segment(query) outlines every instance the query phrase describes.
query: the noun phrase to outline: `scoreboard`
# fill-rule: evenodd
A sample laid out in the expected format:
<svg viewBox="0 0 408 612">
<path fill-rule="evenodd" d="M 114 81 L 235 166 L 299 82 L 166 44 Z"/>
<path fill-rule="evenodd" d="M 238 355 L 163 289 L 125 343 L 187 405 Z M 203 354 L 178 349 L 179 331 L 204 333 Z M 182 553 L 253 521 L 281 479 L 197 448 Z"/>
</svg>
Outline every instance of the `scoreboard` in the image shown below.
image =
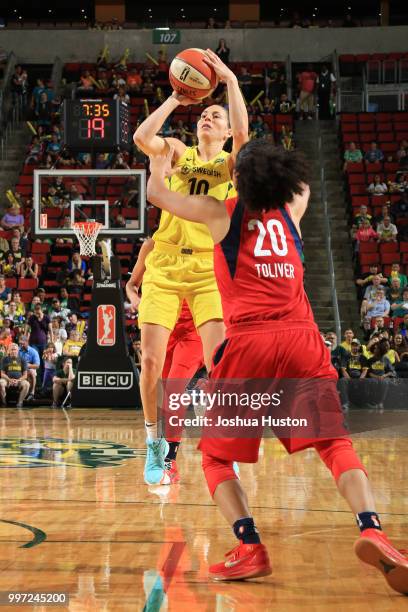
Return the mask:
<svg viewBox="0 0 408 612">
<path fill-rule="evenodd" d="M 127 104 L 117 99 L 78 99 L 76 100 L 64 100 L 63 105 L 64 144 L 69 147 L 83 151 L 101 150 L 105 151 L 117 149 L 117 147 L 127 148 L 131 143 L 131 131 L 129 109 Z"/>
</svg>

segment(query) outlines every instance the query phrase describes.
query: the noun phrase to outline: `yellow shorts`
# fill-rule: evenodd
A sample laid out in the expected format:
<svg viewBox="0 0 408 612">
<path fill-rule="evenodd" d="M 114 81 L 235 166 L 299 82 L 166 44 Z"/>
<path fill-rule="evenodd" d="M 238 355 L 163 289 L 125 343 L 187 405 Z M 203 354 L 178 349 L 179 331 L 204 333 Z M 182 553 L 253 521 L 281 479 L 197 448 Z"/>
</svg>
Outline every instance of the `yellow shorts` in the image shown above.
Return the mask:
<svg viewBox="0 0 408 612">
<path fill-rule="evenodd" d="M 146 323 L 159 324 L 172 331 L 178 319 L 184 298 L 188 303 L 196 328 L 209 320 L 223 320 L 223 316 L 220 296 L 214 273 L 213 251 L 192 252 L 192 250 L 156 242 L 153 250 L 148 255 L 145 262 L 146 270 L 143 277 L 142 298 L 139 307 L 139 325 Z"/>
</svg>

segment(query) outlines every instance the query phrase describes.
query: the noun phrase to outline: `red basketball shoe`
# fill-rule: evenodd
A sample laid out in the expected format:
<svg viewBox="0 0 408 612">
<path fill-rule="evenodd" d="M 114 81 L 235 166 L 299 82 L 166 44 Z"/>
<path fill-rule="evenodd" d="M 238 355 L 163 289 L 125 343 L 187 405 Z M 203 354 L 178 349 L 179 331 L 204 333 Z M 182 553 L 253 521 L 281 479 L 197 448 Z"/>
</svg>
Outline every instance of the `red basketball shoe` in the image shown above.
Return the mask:
<svg viewBox="0 0 408 612">
<path fill-rule="evenodd" d="M 360 560 L 373 566 L 382 572 L 390 587 L 400 593 L 408 595 L 408 558 L 395 548 L 388 539 L 383 532 L 376 529 L 369 528 L 364 530 L 354 545 L 354 550 Z"/>
<path fill-rule="evenodd" d="M 180 480 L 180 476 L 177 465 L 176 460 L 165 460 L 165 470 L 168 475 L 170 478 L 170 484 L 175 484 L 179 482 Z"/>
<path fill-rule="evenodd" d="M 209 575 L 211 579 L 219 581 L 238 580 L 266 576 L 272 573 L 272 571 L 266 547 L 262 544 L 245 544 L 241 543 L 225 555 L 227 559 L 226 561 L 210 566 L 209 571 Z"/>
</svg>

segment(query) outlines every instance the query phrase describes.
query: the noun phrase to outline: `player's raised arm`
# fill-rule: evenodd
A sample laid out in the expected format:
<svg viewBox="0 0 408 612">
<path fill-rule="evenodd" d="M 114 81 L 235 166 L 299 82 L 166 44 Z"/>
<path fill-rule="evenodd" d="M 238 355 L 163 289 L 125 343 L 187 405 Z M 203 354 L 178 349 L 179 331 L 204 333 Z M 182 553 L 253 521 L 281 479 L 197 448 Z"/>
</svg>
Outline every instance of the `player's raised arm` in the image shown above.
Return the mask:
<svg viewBox="0 0 408 612">
<path fill-rule="evenodd" d="M 183 195 L 177 192 L 170 191 L 166 186 L 165 179 L 170 170 L 171 161 L 173 156 L 173 150 L 172 147 L 166 155 L 162 155 L 150 156 L 150 170 L 151 174 L 147 186 L 147 198 L 152 204 L 177 216 L 186 220 L 205 224 L 207 225 L 215 242 L 220 241 L 228 231 L 230 220 L 227 212 L 224 203 L 212 197 L 201 195 L 197 196 Z"/>
<path fill-rule="evenodd" d="M 173 94 L 140 124 L 136 130 L 133 138 L 135 145 L 147 155 L 159 155 L 167 152 L 169 145 L 174 147 L 175 155 L 175 160 L 182 154 L 187 146 L 179 140 L 174 138 L 163 138 L 157 135 L 166 120 L 173 111 L 180 105 L 189 105 L 197 102 L 173 92 Z"/>
<path fill-rule="evenodd" d="M 246 106 L 240 89 L 238 83 L 237 77 L 220 59 L 211 49 L 207 49 L 206 52 L 207 57 L 205 61 L 212 66 L 221 82 L 226 83 L 228 93 L 229 115 L 232 136 L 233 140 L 232 159 L 235 160 L 237 154 L 242 146 L 249 140 L 248 131 L 248 116 Z"/>
</svg>

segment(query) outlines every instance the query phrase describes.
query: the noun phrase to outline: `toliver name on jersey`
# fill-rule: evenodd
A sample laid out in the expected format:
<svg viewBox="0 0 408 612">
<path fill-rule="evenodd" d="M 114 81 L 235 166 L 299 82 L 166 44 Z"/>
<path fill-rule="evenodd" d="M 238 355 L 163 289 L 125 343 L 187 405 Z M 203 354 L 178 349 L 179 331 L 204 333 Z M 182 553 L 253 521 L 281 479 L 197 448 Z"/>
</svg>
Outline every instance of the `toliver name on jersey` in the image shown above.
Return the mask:
<svg viewBox="0 0 408 612">
<path fill-rule="evenodd" d="M 287 263 L 276 263 L 267 263 L 255 264 L 256 269 L 258 278 L 294 278 L 294 265 Z"/>
</svg>

